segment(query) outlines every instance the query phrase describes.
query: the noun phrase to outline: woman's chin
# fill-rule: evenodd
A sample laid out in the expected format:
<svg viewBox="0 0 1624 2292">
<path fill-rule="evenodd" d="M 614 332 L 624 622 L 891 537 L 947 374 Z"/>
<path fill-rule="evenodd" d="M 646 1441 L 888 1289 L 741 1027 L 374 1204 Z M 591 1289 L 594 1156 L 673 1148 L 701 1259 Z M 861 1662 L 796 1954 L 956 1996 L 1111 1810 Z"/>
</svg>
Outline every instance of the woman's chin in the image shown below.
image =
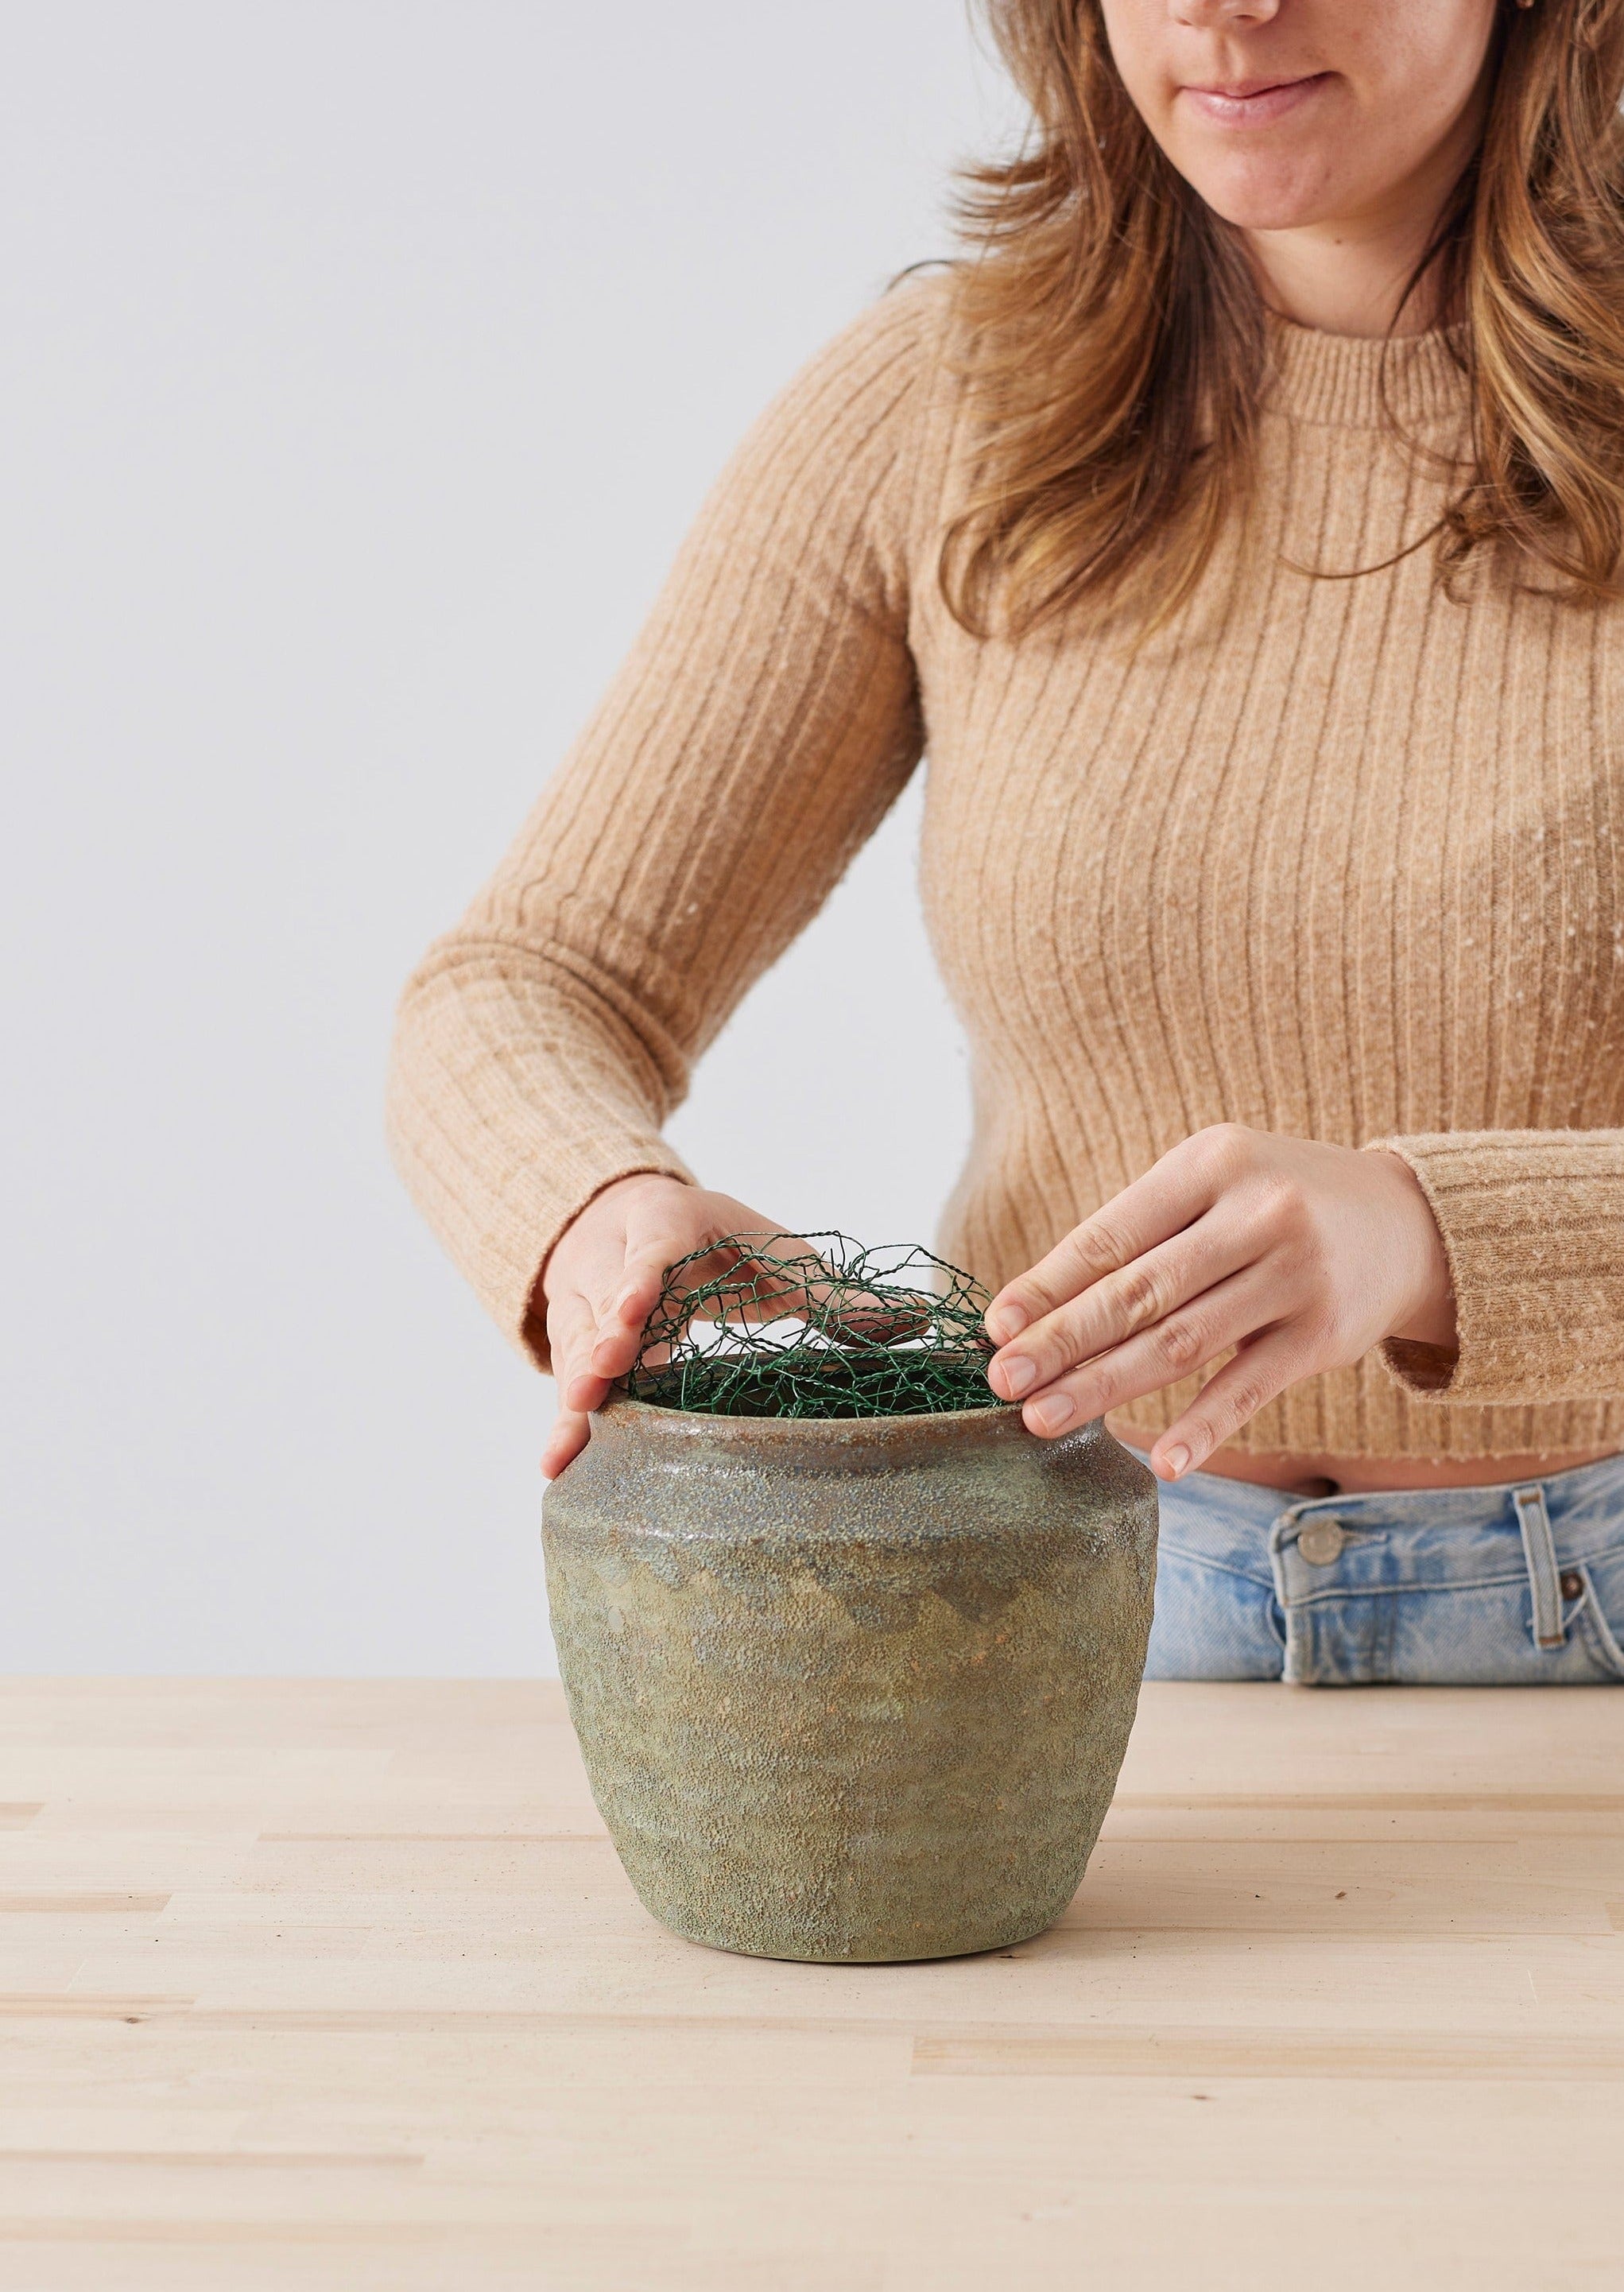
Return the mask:
<svg viewBox="0 0 1624 2292">
<path fill-rule="evenodd" d="M 1222 164 L 1190 173 L 1190 179 L 1204 203 L 1232 228 L 1247 232 L 1276 232 L 1307 228 L 1333 219 L 1338 202 L 1328 195 L 1330 169 L 1321 157 L 1270 159 L 1261 154 L 1243 158 L 1239 154 L 1225 154 Z"/>
</svg>

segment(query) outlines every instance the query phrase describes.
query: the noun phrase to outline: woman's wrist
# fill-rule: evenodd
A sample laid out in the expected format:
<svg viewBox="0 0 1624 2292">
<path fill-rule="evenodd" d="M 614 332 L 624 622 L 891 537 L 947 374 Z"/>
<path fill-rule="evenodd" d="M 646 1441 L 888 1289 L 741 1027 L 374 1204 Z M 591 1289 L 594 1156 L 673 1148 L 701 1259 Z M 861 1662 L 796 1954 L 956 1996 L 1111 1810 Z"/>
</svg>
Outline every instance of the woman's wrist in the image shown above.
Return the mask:
<svg viewBox="0 0 1624 2292">
<path fill-rule="evenodd" d="M 1400 1206 L 1404 1246 L 1415 1266 L 1409 1298 L 1386 1335 L 1391 1338 L 1453 1352 L 1458 1344 L 1455 1297 L 1447 1255 L 1437 1221 L 1420 1181 L 1404 1158 L 1386 1147 L 1371 1150 L 1396 1180 L 1394 1199 Z"/>
</svg>

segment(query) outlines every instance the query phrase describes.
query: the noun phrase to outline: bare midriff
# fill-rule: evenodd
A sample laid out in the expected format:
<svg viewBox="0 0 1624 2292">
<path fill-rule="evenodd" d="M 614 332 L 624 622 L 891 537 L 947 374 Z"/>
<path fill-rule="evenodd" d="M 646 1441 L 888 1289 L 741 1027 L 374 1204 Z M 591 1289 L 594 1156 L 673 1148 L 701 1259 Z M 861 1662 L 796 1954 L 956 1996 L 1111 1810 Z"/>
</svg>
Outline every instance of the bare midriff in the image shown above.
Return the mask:
<svg viewBox="0 0 1624 2292">
<path fill-rule="evenodd" d="M 1493 1486 L 1532 1481 L 1594 1463 L 1616 1452 L 1604 1448 L 1543 1454 L 1523 1454 L 1452 1459 L 1272 1453 L 1247 1454 L 1221 1449 L 1207 1459 L 1200 1470 L 1308 1497 L 1388 1489 Z M 1143 1455 L 1144 1435 L 1126 1427 L 1120 1437 Z"/>
</svg>

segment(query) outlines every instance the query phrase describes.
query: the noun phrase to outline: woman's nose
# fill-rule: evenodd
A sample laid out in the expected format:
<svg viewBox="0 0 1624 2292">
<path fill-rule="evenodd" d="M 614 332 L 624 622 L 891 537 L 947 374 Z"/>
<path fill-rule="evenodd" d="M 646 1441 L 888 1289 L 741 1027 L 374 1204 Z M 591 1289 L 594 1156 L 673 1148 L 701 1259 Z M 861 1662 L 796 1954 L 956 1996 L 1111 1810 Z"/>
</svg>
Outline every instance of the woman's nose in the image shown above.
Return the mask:
<svg viewBox="0 0 1624 2292">
<path fill-rule="evenodd" d="M 1169 0 L 1169 12 L 1175 21 L 1202 28 L 1270 22 L 1280 12 L 1281 0 Z"/>
</svg>

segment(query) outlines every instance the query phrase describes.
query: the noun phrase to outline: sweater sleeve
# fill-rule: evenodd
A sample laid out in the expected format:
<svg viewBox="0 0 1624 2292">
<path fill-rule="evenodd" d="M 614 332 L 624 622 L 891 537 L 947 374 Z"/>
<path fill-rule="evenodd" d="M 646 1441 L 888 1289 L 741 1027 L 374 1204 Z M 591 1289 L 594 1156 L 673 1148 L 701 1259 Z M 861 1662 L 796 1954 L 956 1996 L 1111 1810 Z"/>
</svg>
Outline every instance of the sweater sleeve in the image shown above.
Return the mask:
<svg viewBox="0 0 1624 2292">
<path fill-rule="evenodd" d="M 750 986 L 809 921 L 907 781 L 924 745 L 916 677 L 907 640 L 909 521 L 918 475 L 916 444 L 941 295 L 929 282 L 895 291 L 815 359 L 757 424 L 714 490 L 627 661 L 495 875 L 456 928 L 436 942 L 407 985 L 399 1011 L 389 1094 L 390 1142 L 407 1186 L 499 1327 L 545 1367 L 545 1335 L 530 1298 L 552 1244 L 582 1207 L 616 1178 L 648 1170 L 689 1175 L 659 1129 L 685 1094 L 691 1065 Z"/>
<path fill-rule="evenodd" d="M 1624 1131 L 1527 1130 L 1398 1136 L 1372 1142 L 1403 1158 L 1421 1183 L 1440 1228 L 1454 1286 L 1458 1353 L 1391 1339 L 1380 1350 L 1387 1366 L 1405 1389 L 1423 1398 L 1477 1405 L 1624 1397 Z"/>
</svg>

